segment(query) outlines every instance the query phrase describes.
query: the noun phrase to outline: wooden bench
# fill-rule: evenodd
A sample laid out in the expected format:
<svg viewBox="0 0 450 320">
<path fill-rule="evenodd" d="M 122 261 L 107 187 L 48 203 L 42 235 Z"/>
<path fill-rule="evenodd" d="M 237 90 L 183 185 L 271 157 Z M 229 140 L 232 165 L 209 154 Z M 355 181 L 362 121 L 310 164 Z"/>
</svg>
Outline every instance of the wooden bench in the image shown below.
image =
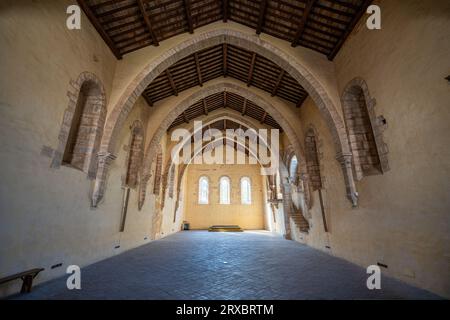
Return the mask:
<svg viewBox="0 0 450 320">
<path fill-rule="evenodd" d="M 21 293 L 28 293 L 31 291 L 33 279 L 42 271 L 45 269 L 43 268 L 36 268 L 12 275 L 2 278 L 0 278 L 0 284 L 3 284 L 20 278 L 23 282 L 22 284 Z"/>
</svg>

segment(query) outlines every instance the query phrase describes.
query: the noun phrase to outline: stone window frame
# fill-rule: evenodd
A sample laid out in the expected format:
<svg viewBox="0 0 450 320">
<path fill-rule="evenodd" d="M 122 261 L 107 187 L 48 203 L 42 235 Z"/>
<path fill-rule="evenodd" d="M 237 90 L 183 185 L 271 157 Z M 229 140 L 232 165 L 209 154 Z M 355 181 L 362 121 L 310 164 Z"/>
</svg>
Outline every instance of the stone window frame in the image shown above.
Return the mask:
<svg viewBox="0 0 450 320">
<path fill-rule="evenodd" d="M 198 193 L 197 198 L 197 205 L 210 205 L 211 203 L 211 180 L 209 176 L 207 175 L 202 175 L 198 177 L 196 184 L 197 184 L 197 188 L 196 188 Z M 200 200 L 200 180 L 203 178 L 205 178 L 208 184 L 208 196 L 207 203 L 201 203 Z"/>
<path fill-rule="evenodd" d="M 223 175 L 219 177 L 218 186 L 219 195 L 218 200 L 218 204 L 221 205 L 231 205 L 232 203 L 232 179 L 227 175 Z M 229 185 L 229 202 L 227 203 L 222 203 L 221 200 L 221 186 L 220 186 L 222 178 L 224 178 L 228 179 Z"/>
<path fill-rule="evenodd" d="M 242 205 L 252 205 L 253 203 L 253 195 L 252 197 L 253 191 L 253 182 L 251 177 L 249 176 L 241 176 L 239 180 L 240 199 L 241 200 L 240 203 Z M 242 183 L 243 179 L 247 179 L 249 182 L 250 190 L 249 203 L 243 203 L 242 198 Z M 231 193 L 231 188 L 230 191 Z"/>
<path fill-rule="evenodd" d="M 348 106 L 348 102 L 353 100 L 351 98 L 353 95 L 352 91 L 356 87 L 362 90 L 364 97 L 366 109 L 369 117 L 372 133 L 374 137 L 376 147 L 380 165 L 379 171 L 364 175 L 359 163 L 355 158 L 352 151 L 352 163 L 355 179 L 359 181 L 366 176 L 383 174 L 390 170 L 388 160 L 388 152 L 389 152 L 387 144 L 384 142 L 383 133 L 387 128 L 387 124 L 385 118 L 381 115 L 377 117 L 375 107 L 377 103 L 376 99 L 371 96 L 368 86 L 365 80 L 359 77 L 356 77 L 349 82 L 344 89 L 341 98 L 343 116 L 348 139 L 351 150 L 351 147 L 349 129 L 345 115 L 345 110 Z"/>
<path fill-rule="evenodd" d="M 76 80 L 70 80 L 67 95 L 69 102 L 64 112 L 62 122 L 58 136 L 58 145 L 54 152 L 51 167 L 57 169 L 63 166 L 71 167 L 82 172 L 87 173 L 87 177 L 92 180 L 96 178 L 98 166 L 97 165 L 97 157 L 100 150 L 100 145 L 106 120 L 106 96 L 103 84 L 99 78 L 93 73 L 85 71 L 78 76 Z M 81 89 L 84 84 L 89 82 L 98 88 L 99 92 L 98 96 L 100 109 L 99 114 L 98 127 L 96 128 L 98 137 L 98 144 L 96 148 L 94 147 L 96 154 L 91 154 L 89 162 L 88 170 L 83 169 L 79 169 L 64 163 L 63 160 L 64 155 L 68 141 L 70 131 L 73 124 L 73 118 L 77 107 Z"/>
</svg>

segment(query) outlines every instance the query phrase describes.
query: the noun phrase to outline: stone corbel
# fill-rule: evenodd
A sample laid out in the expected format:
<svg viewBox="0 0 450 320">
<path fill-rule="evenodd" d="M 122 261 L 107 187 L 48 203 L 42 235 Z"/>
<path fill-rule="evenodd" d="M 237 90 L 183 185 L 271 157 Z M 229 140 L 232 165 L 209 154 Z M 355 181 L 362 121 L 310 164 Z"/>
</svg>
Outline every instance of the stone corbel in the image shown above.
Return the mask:
<svg viewBox="0 0 450 320">
<path fill-rule="evenodd" d="M 352 162 L 353 157 L 352 153 L 344 153 L 340 152 L 336 154 L 336 158 L 339 162 L 343 171 L 344 178 L 346 186 L 347 197 L 351 202 L 354 208 L 358 205 L 358 198 L 359 196 L 355 184 L 353 175 Z"/>
<path fill-rule="evenodd" d="M 116 159 L 116 156 L 109 152 L 99 152 L 97 155 L 98 170 L 97 171 L 95 182 L 92 195 L 92 207 L 96 208 L 101 200 L 102 200 L 105 192 L 106 186 L 107 175 L 109 167 L 112 161 Z"/>
</svg>

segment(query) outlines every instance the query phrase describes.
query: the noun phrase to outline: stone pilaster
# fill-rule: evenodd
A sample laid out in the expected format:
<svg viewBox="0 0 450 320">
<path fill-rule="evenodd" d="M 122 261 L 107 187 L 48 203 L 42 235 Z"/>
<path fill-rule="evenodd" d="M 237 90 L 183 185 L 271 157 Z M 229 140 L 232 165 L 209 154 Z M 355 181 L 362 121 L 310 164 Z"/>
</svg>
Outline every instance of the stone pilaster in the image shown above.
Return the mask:
<svg viewBox="0 0 450 320">
<path fill-rule="evenodd" d="M 103 198 L 106 189 L 107 175 L 109 167 L 112 161 L 116 159 L 116 156 L 108 152 L 100 152 L 97 156 L 98 168 L 96 178 L 92 195 L 92 207 L 96 207 Z"/>
<path fill-rule="evenodd" d="M 356 207 L 358 204 L 358 193 L 356 190 L 353 174 L 352 163 L 352 159 L 353 157 L 351 153 L 343 153 L 339 152 L 336 156 L 336 160 L 337 159 L 341 165 L 343 172 L 346 188 L 347 195 L 348 199 L 352 202 L 353 207 Z"/>
</svg>

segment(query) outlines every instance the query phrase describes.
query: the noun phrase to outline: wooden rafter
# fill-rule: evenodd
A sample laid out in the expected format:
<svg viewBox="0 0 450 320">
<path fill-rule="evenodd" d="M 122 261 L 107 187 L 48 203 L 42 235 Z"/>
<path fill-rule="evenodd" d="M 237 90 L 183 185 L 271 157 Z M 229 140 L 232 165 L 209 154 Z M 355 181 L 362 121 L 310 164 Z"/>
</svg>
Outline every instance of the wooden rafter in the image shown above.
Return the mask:
<svg viewBox="0 0 450 320">
<path fill-rule="evenodd" d="M 227 106 L 227 102 L 228 104 L 227 99 L 227 94 L 225 90 L 223 93 L 223 99 L 224 103 L 223 107 L 226 108 Z"/>
<path fill-rule="evenodd" d="M 208 110 L 207 103 L 205 99 L 202 99 L 203 105 L 203 109 L 205 110 L 203 110 L 205 115 L 208 115 Z"/>
<path fill-rule="evenodd" d="M 118 59 L 123 55 L 150 45 L 158 45 L 158 42 L 186 32 L 194 33 L 194 26 L 203 26 L 219 20 L 226 22 L 230 20 L 247 26 L 254 29 L 258 35 L 263 32 L 280 39 L 291 42 L 293 46 L 300 45 L 325 55 L 330 59 L 334 57 L 364 12 L 371 1 L 367 0 L 280 0 L 276 1 L 260 0 L 165 0 L 161 1 L 141 0 L 77 0 L 92 23 L 111 50 Z"/>
<path fill-rule="evenodd" d="M 188 24 L 188 29 L 191 34 L 194 32 L 193 23 L 192 19 L 191 10 L 190 0 L 184 0 L 184 5 L 186 13 L 186 16 Z"/>
<path fill-rule="evenodd" d="M 355 26 L 364 14 L 366 12 L 367 8 L 372 2 L 372 0 L 364 0 L 364 2 L 356 13 L 356 14 L 346 28 L 343 35 L 340 38 L 338 42 L 334 47 L 330 54 L 328 55 L 328 59 L 330 60 L 334 59 L 334 58 L 348 37 Z"/>
<path fill-rule="evenodd" d="M 261 33 L 264 22 L 264 18 L 267 6 L 267 0 L 262 0 L 260 4 L 260 9 L 259 13 L 258 24 L 256 30 L 256 34 L 260 34 Z"/>
<path fill-rule="evenodd" d="M 285 73 L 284 69 L 281 69 L 281 70 L 278 76 L 277 81 L 272 91 L 271 96 L 275 96 L 277 93 L 278 89 L 280 86 L 282 80 Z"/>
<path fill-rule="evenodd" d="M 242 116 L 245 116 L 246 115 L 247 107 L 247 99 L 244 99 L 242 111 Z"/>
<path fill-rule="evenodd" d="M 153 41 L 153 44 L 156 46 L 160 45 L 153 30 L 152 23 L 151 25 L 150 19 L 146 11 L 146 8 L 143 2 L 143 0 L 137 0 L 137 4 L 138 2 L 139 9 L 144 19 L 146 25 Z"/>
<path fill-rule="evenodd" d="M 255 66 L 256 57 L 256 53 L 253 53 L 248 73 L 247 82 L 247 86 L 250 86 L 251 82 L 252 82 L 254 66 Z"/>
<path fill-rule="evenodd" d="M 183 115 L 184 121 L 187 123 L 189 123 L 189 121 L 187 117 L 186 113 L 184 110 Z"/>
<path fill-rule="evenodd" d="M 317 0 L 307 0 L 306 6 L 303 12 L 302 18 L 299 25 L 293 41 L 292 40 L 292 45 L 293 47 L 297 46 L 300 39 L 305 29 L 308 18 L 311 11 L 316 1 Z"/>
<path fill-rule="evenodd" d="M 169 69 L 166 69 L 166 75 L 172 88 L 174 95 L 176 96 L 178 95 L 178 91 L 173 79 L 171 73 Z"/>
<path fill-rule="evenodd" d="M 78 3 L 87 16 L 94 27 L 108 46 L 118 60 L 122 59 L 122 55 L 110 37 L 104 29 L 103 27 L 85 0 L 77 0 Z"/>
<path fill-rule="evenodd" d="M 264 112 L 262 117 L 260 121 L 262 123 L 264 123 L 266 119 L 267 115 L 267 112 Z"/>
<path fill-rule="evenodd" d="M 223 16 L 223 22 L 227 22 L 228 18 L 228 0 L 222 0 L 223 2 L 222 14 Z"/>
<path fill-rule="evenodd" d="M 201 86 L 203 86 L 203 83 L 201 70 L 198 55 L 197 51 L 195 54 L 194 52 L 194 57 L 195 61 L 197 74 L 200 87 Z"/>
<path fill-rule="evenodd" d="M 228 47 L 226 43 L 224 43 L 223 46 L 223 76 L 227 78 L 228 68 L 227 62 L 228 64 L 228 59 L 227 55 Z"/>
</svg>

